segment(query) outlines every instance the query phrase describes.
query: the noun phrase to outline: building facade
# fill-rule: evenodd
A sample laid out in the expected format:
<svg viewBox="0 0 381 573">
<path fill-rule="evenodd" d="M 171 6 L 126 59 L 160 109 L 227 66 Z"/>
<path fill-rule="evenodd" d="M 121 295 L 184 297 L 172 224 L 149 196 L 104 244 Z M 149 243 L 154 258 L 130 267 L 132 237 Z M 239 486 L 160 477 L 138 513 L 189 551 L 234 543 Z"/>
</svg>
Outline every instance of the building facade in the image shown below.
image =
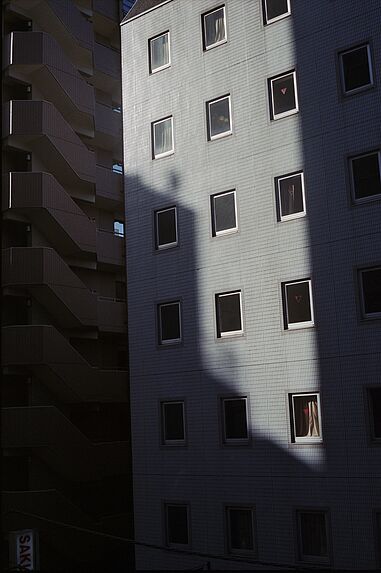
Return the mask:
<svg viewBox="0 0 381 573">
<path fill-rule="evenodd" d="M 3 567 L 17 564 L 14 531 L 31 530 L 38 541 L 35 548 L 36 567 L 44 571 L 103 571 L 112 561 L 115 571 L 125 570 L 131 546 L 114 539 L 132 536 L 125 265 L 124 260 L 124 204 L 122 162 L 119 22 L 123 16 L 120 0 L 3 0 L 3 83 L 2 288 L 2 433 Z"/>
<path fill-rule="evenodd" d="M 289 566 L 375 570 L 380 564 L 381 458 L 380 447 L 381 236 L 380 131 L 380 6 L 378 1 L 228 0 L 139 0 L 122 23 L 122 74 L 126 208 L 128 214 L 127 253 L 135 528 L 136 540 L 153 546 L 136 548 L 137 568 L 188 569 L 210 564 L 213 569 L 242 569 Z"/>
</svg>

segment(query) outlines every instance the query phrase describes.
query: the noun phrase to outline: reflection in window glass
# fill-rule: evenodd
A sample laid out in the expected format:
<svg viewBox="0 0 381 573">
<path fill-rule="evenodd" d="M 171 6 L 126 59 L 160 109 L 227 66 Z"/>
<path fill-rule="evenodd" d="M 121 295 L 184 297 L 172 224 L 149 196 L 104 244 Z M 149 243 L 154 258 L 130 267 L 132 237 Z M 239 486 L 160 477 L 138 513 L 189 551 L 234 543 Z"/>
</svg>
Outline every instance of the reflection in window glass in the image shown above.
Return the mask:
<svg viewBox="0 0 381 573">
<path fill-rule="evenodd" d="M 235 190 L 212 196 L 213 235 L 216 236 L 229 233 L 237 230 L 236 203 L 235 197 Z"/>
<path fill-rule="evenodd" d="M 209 139 L 214 139 L 231 133 L 230 103 L 230 96 L 227 96 L 208 103 L 209 123 Z"/>
</svg>

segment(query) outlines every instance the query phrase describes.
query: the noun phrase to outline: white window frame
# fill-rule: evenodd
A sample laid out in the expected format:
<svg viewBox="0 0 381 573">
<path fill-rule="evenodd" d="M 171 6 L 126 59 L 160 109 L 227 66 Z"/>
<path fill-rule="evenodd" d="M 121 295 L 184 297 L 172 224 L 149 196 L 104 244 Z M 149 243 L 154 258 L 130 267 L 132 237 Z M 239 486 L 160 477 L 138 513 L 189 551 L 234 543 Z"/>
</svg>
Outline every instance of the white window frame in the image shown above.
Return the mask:
<svg viewBox="0 0 381 573">
<path fill-rule="evenodd" d="M 225 397 L 221 398 L 222 418 L 222 440 L 223 444 L 234 445 L 246 444 L 250 441 L 249 430 L 249 421 L 248 414 L 249 416 L 248 407 L 248 400 L 247 396 L 233 396 L 229 397 Z M 226 433 L 226 423 L 225 406 L 225 402 L 230 402 L 233 401 L 245 401 L 246 419 L 246 430 L 247 438 L 227 438 Z"/>
<path fill-rule="evenodd" d="M 177 207 L 175 206 L 166 208 L 155 211 L 155 245 L 157 250 L 164 250 L 178 246 L 178 236 L 177 213 Z M 161 245 L 159 243 L 159 232 L 158 215 L 167 211 L 172 211 L 170 210 L 175 210 L 175 225 L 176 241 L 168 243 Z"/>
<path fill-rule="evenodd" d="M 165 69 L 171 67 L 171 51 L 170 34 L 169 30 L 168 30 L 149 39 L 149 66 L 150 74 L 153 74 Z M 153 69 L 152 65 L 152 42 L 165 35 L 168 35 L 168 56 L 169 54 L 168 63 L 166 64 Z"/>
<path fill-rule="evenodd" d="M 339 53 L 340 65 L 340 72 L 342 88 L 342 92 L 344 96 L 351 95 L 368 89 L 374 86 L 374 77 L 370 47 L 369 43 L 365 43 L 356 46 L 347 50 L 342 51 Z M 360 49 L 365 47 L 367 48 L 368 64 L 369 69 L 370 83 L 360 87 L 349 90 L 345 90 L 345 82 L 344 69 L 343 56 Z"/>
<path fill-rule="evenodd" d="M 182 341 L 182 333 L 181 310 L 181 305 L 180 301 L 171 301 L 173 302 L 159 303 L 158 308 L 159 332 L 159 345 L 162 346 L 178 344 Z M 179 338 L 163 340 L 162 335 L 162 323 L 161 308 L 168 306 L 172 306 L 176 304 L 178 306 L 179 326 L 179 334 L 180 334 Z"/>
<path fill-rule="evenodd" d="M 190 526 L 190 509 L 188 504 L 185 503 L 167 502 L 164 505 L 165 510 L 166 544 L 169 547 L 180 547 L 185 548 L 190 546 L 190 533 L 191 535 Z M 169 537 L 169 529 L 168 508 L 171 507 L 181 507 L 186 508 L 187 520 L 187 526 L 188 542 L 187 544 L 170 542 Z"/>
<path fill-rule="evenodd" d="M 285 18 L 291 15 L 291 11 L 290 0 L 287 0 L 287 4 L 288 10 L 287 12 L 276 17 L 271 19 L 268 19 L 267 10 L 267 0 L 263 0 L 264 4 L 265 24 L 266 25 L 268 25 Z"/>
<path fill-rule="evenodd" d="M 298 509 L 296 513 L 297 513 L 297 523 L 298 543 L 298 547 L 299 559 L 301 562 L 314 564 L 326 564 L 330 562 L 330 556 L 329 558 L 330 549 L 329 528 L 328 513 L 326 510 L 314 509 Z M 313 513 L 324 514 L 325 525 L 325 529 L 327 545 L 327 556 L 318 556 L 304 555 L 303 552 L 302 534 L 301 525 L 301 520 L 300 518 L 301 514 L 310 514 Z"/>
<path fill-rule="evenodd" d="M 226 9 L 224 4 L 203 14 L 202 15 L 202 25 L 203 43 L 204 51 L 207 51 L 218 46 L 223 44 L 227 42 L 227 37 L 226 14 Z M 207 38 L 206 37 L 206 17 L 217 11 L 223 9 L 224 31 L 224 39 L 214 43 L 208 46 L 206 42 Z"/>
<path fill-rule="evenodd" d="M 365 320 L 380 319 L 381 317 L 381 312 L 370 313 L 366 313 L 365 310 L 364 287 L 363 289 L 363 272 L 370 272 L 374 270 L 381 270 L 381 265 L 377 265 L 377 266 L 359 269 L 360 281 L 360 290 L 361 308 L 362 318 L 367 319 Z"/>
<path fill-rule="evenodd" d="M 208 139 L 211 141 L 215 140 L 231 135 L 233 131 L 232 115 L 231 108 L 231 95 L 230 94 L 223 96 L 207 102 L 208 116 Z M 229 105 L 229 114 L 230 130 L 212 136 L 211 131 L 212 133 L 211 112 L 211 105 L 220 101 L 225 100 L 223 99 L 228 99 Z"/>
<path fill-rule="evenodd" d="M 314 316 L 313 302 L 312 293 L 312 283 L 311 279 L 303 279 L 305 280 L 289 281 L 283 283 L 283 290 L 284 302 L 286 317 L 285 315 L 287 325 L 286 330 L 293 330 L 312 327 L 315 325 Z M 303 284 L 301 283 L 308 283 L 309 287 L 310 306 L 311 316 L 311 320 L 302 322 L 294 323 L 289 323 L 289 315 L 287 301 L 287 285 Z"/>
<path fill-rule="evenodd" d="M 291 404 L 292 426 L 294 443 L 323 443 L 323 438 L 321 416 L 321 411 L 320 392 L 312 391 L 311 392 L 297 393 L 291 393 Z M 308 437 L 310 436 L 302 437 L 296 437 L 296 421 L 295 414 L 294 397 L 303 397 L 305 396 L 317 396 L 318 416 L 320 435 L 315 437 Z"/>
<path fill-rule="evenodd" d="M 243 323 L 242 302 L 242 290 L 237 290 L 235 291 L 231 291 L 223 293 L 216 293 L 215 297 L 216 301 L 217 323 L 217 338 L 226 338 L 243 335 L 244 329 Z M 240 308 L 241 330 L 222 332 L 220 328 L 221 324 L 219 303 L 219 299 L 223 297 L 237 295 L 235 294 L 239 294 Z"/>
<path fill-rule="evenodd" d="M 185 404 L 183 400 L 166 400 L 161 402 L 162 439 L 162 444 L 168 446 L 174 446 L 185 445 L 186 441 L 186 436 L 185 413 Z M 165 406 L 169 404 L 181 404 L 182 406 L 183 430 L 184 439 L 166 439 L 165 432 Z"/>
<path fill-rule="evenodd" d="M 378 158 L 379 172 L 380 182 L 381 184 L 381 155 L 380 150 L 376 150 L 364 153 L 363 153 L 349 158 L 350 162 L 350 173 L 352 190 L 352 194 L 353 200 L 356 204 L 359 203 L 363 203 L 370 202 L 375 200 L 379 200 L 381 197 L 381 192 L 377 194 L 366 197 L 360 198 L 356 198 L 356 191 L 354 178 L 353 165 L 353 161 L 373 155 L 377 154 Z"/>
<path fill-rule="evenodd" d="M 173 117 L 172 115 L 164 118 L 163 119 L 152 122 L 152 127 L 153 149 L 153 158 L 156 159 L 162 158 L 173 154 L 174 152 L 174 138 L 173 121 Z M 155 126 L 169 120 L 171 121 L 171 132 L 172 146 L 171 150 L 169 150 L 163 153 L 155 154 Z"/>
<path fill-rule="evenodd" d="M 300 171 L 295 173 L 283 176 L 276 177 L 276 183 L 278 196 L 279 216 L 280 222 L 283 222 L 304 217 L 306 216 L 305 188 L 304 177 L 304 171 Z M 288 215 L 282 215 L 281 190 L 280 185 L 280 181 L 301 175 L 301 185 L 303 205 L 303 211 L 302 211 Z"/>
<path fill-rule="evenodd" d="M 211 196 L 212 216 L 212 237 L 216 237 L 236 233 L 238 230 L 238 216 L 237 209 L 236 190 L 230 190 L 224 192 L 218 193 Z M 219 231 L 216 231 L 216 216 L 215 199 L 222 196 L 232 194 L 234 195 L 234 199 L 235 219 L 236 223 L 235 227 L 231 227 L 231 228 Z"/>
<path fill-rule="evenodd" d="M 287 117 L 291 115 L 297 114 L 299 111 L 299 106 L 297 85 L 296 76 L 296 70 L 294 70 L 274 77 L 269 80 L 270 84 L 271 104 L 271 111 L 272 119 L 275 121 L 282 118 Z M 275 114 L 275 110 L 273 88 L 273 82 L 279 80 L 284 77 L 291 76 L 289 75 L 293 75 L 293 79 L 295 99 L 295 107 L 288 111 L 277 114 Z"/>
<path fill-rule="evenodd" d="M 227 547 L 229 553 L 233 555 L 256 555 L 257 551 L 256 537 L 255 532 L 255 509 L 253 506 L 233 505 L 226 505 L 225 508 L 226 521 Z M 232 547 L 231 542 L 231 529 L 230 510 L 242 510 L 249 511 L 251 515 L 252 541 L 253 545 L 253 549 L 236 549 Z"/>
</svg>

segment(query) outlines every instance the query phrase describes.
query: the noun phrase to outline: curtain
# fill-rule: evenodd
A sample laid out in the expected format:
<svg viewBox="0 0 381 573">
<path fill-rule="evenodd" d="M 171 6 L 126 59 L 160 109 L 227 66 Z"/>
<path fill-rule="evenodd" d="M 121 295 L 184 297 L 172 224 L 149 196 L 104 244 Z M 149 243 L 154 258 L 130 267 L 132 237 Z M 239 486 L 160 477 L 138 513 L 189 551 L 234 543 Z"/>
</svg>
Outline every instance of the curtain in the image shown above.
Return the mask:
<svg viewBox="0 0 381 573">
<path fill-rule="evenodd" d="M 171 129 L 172 122 L 171 118 L 166 120 L 155 125 L 155 156 L 165 153 L 172 150 L 172 127 Z"/>
<path fill-rule="evenodd" d="M 291 214 L 295 212 L 295 185 L 293 184 L 288 186 L 288 209 L 287 214 Z"/>
<path fill-rule="evenodd" d="M 222 10 L 215 14 L 215 19 L 214 23 L 215 31 L 215 36 L 214 43 L 220 42 L 220 41 L 224 40 L 225 36 L 224 17 L 224 11 Z"/>
<path fill-rule="evenodd" d="M 320 437 L 320 432 L 317 400 L 312 400 L 309 398 L 304 399 L 302 398 L 295 398 L 295 415 L 296 437 Z"/>
<path fill-rule="evenodd" d="M 169 63 L 169 49 L 168 34 L 165 34 L 153 40 L 151 45 L 152 47 L 152 71 L 160 67 L 164 66 Z"/>
</svg>

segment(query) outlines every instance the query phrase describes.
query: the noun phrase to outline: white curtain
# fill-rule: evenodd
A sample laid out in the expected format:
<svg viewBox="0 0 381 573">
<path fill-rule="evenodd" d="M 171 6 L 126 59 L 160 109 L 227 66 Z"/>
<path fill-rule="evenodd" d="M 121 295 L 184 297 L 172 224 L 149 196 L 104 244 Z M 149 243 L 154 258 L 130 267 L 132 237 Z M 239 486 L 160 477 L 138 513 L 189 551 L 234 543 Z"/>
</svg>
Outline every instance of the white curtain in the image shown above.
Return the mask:
<svg viewBox="0 0 381 573">
<path fill-rule="evenodd" d="M 165 34 L 152 41 L 152 69 L 154 70 L 157 68 L 164 66 L 169 63 L 169 49 L 168 34 Z"/>
<path fill-rule="evenodd" d="M 206 42 L 207 46 L 211 46 L 214 44 L 224 40 L 225 38 L 224 13 L 222 9 L 211 14 L 206 17 Z"/>
<path fill-rule="evenodd" d="M 170 118 L 155 125 L 155 156 L 165 153 L 172 150 L 172 119 Z"/>
<path fill-rule="evenodd" d="M 296 433 L 296 437 L 319 437 L 320 433 L 318 409 L 318 405 L 316 400 L 298 398 L 295 402 Z"/>
</svg>

